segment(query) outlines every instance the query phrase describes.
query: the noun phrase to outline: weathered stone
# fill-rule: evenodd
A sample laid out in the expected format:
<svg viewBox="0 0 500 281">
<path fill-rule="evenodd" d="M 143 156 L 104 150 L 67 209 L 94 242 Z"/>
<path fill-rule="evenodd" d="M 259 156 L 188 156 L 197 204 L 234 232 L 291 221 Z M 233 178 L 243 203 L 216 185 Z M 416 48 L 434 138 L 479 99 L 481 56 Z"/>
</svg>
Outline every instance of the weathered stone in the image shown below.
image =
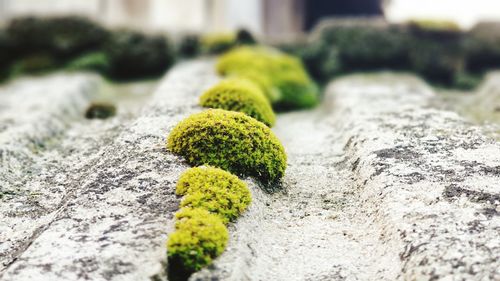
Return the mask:
<svg viewBox="0 0 500 281">
<path fill-rule="evenodd" d="M 231 237 L 228 248 L 214 265 L 192 276 L 191 280 L 425 280 L 433 279 L 470 280 L 495 280 L 500 278 L 500 215 L 498 182 L 500 169 L 499 144 L 483 135 L 481 129 L 466 122 L 455 113 L 434 109 L 429 105 L 434 92 L 422 82 L 411 76 L 387 74 L 344 77 L 329 86 L 323 106 L 314 110 L 281 114 L 274 129 L 286 148 L 289 161 L 282 192 L 270 193 L 263 192 L 255 182 L 248 180 L 253 196 L 252 206 L 230 228 Z M 79 114 L 81 120 L 64 125 L 48 145 L 31 155 L 27 171 L 7 182 L 8 190 L 17 190 L 4 196 L 0 206 L 1 280 L 165 280 L 166 239 L 173 226 L 172 214 L 178 209 L 178 198 L 174 193 L 176 178 L 188 167 L 182 159 L 164 150 L 165 138 L 175 124 L 190 114 L 202 110 L 197 104 L 199 94 L 217 80 L 211 61 L 198 61 L 179 65 L 168 74 L 142 112 L 136 117 L 118 115 L 110 119 L 89 121 Z"/>
<path fill-rule="evenodd" d="M 165 150 L 165 138 L 170 129 L 179 121 L 191 113 L 201 110 L 197 105 L 197 96 L 217 79 L 211 62 L 199 62 L 179 66 L 166 78 L 140 116 L 134 120 L 113 119 L 73 127 L 66 133 L 70 139 L 52 150 L 42 151 L 35 162 L 42 166 L 40 171 L 34 172 L 26 185 L 11 187 L 31 194 L 41 192 L 41 197 L 18 199 L 13 196 L 6 199 L 2 206 L 2 241 L 8 240 L 7 244 L 2 243 L 2 250 L 3 280 L 149 280 L 152 276 L 164 272 L 162 263 L 166 257 L 165 239 L 171 225 L 173 212 L 177 210 L 178 200 L 174 193 L 175 180 L 186 167 L 182 160 Z M 42 215 L 23 211 L 39 200 L 48 202 L 49 207 L 41 209 Z M 50 190 L 58 200 L 48 200 L 46 190 Z M 10 222 L 7 217 L 17 218 Z"/>
<path fill-rule="evenodd" d="M 454 113 L 429 108 L 428 104 L 433 95 L 432 90 L 419 80 L 410 76 L 383 74 L 370 76 L 345 77 L 329 86 L 323 108 L 310 112 L 292 113 L 280 116 L 275 130 L 289 152 L 289 165 L 285 182 L 286 192 L 270 195 L 254 191 L 256 199 L 248 212 L 233 226 L 230 247 L 218 260 L 215 265 L 192 276 L 192 280 L 210 280 L 214 278 L 225 280 L 347 280 L 495 280 L 500 278 L 500 242 L 499 189 L 500 146 L 494 141 L 483 136 L 480 129 L 469 124 Z"/>
<path fill-rule="evenodd" d="M 361 159 L 354 172 L 354 177 L 362 189 L 360 198 L 366 211 L 384 230 L 384 237 L 400 244 L 396 249 L 401 259 L 400 279 L 411 280 L 419 279 L 492 280 L 500 279 L 500 218 L 497 214 L 500 210 L 499 190 L 500 144 L 483 136 L 480 128 L 472 126 L 454 113 L 427 108 L 431 91 L 419 82 L 407 83 L 404 78 L 376 76 L 376 80 L 354 78 L 333 84 L 328 93 L 342 117 L 339 121 L 350 140 L 345 149 L 349 159 Z"/>
<path fill-rule="evenodd" d="M 471 104 L 467 108 L 469 114 L 473 116 L 479 120 L 492 122 L 496 124 L 500 124 L 500 72 L 497 71 L 489 73 L 485 78 L 481 86 L 478 90 Z"/>
</svg>

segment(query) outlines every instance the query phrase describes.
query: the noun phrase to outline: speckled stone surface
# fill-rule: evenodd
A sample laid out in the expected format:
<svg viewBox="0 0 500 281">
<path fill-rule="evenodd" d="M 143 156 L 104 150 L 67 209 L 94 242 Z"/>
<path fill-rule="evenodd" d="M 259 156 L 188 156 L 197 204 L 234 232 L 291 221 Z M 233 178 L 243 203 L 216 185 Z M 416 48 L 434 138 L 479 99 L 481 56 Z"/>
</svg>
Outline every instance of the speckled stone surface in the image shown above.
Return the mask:
<svg viewBox="0 0 500 281">
<path fill-rule="evenodd" d="M 467 122 L 454 113 L 435 109 L 429 104 L 434 92 L 422 82 L 412 76 L 389 74 L 366 75 L 348 76 L 335 81 L 328 87 L 323 105 L 313 110 L 280 114 L 274 130 L 285 146 L 289 159 L 282 191 L 267 194 L 253 181 L 246 179 L 253 194 L 253 202 L 247 212 L 229 227 L 231 236 L 227 250 L 213 265 L 193 275 L 192 280 L 500 280 L 500 190 L 500 144 L 483 135 L 482 129 Z M 93 76 L 53 77 L 66 87 L 59 95 L 56 90 L 45 91 L 46 95 L 60 102 L 55 107 L 39 107 L 43 99 L 19 98 L 11 88 L 0 89 L 0 120 L 13 120 L 0 130 L 0 151 L 9 151 L 10 172 L 2 166 L 0 217 L 0 280 L 167 280 L 165 244 L 179 200 L 173 192 L 178 175 L 187 168 L 183 160 L 164 150 L 166 135 L 178 122 L 190 114 L 202 110 L 197 105 L 198 96 L 217 80 L 212 61 L 195 61 L 178 65 L 168 73 L 141 112 L 135 116 L 118 116 L 108 120 L 82 120 L 82 111 L 99 88 L 99 79 Z M 34 112 L 31 119 L 15 119 L 16 113 Z M 30 82 L 30 86 L 54 84 L 42 79 Z M 36 104 L 23 109 L 17 105 L 24 99 Z"/>
<path fill-rule="evenodd" d="M 411 76 L 387 74 L 365 76 L 349 76 L 334 82 L 328 87 L 323 107 L 310 112 L 288 113 L 279 117 L 275 130 L 287 149 L 290 160 L 283 191 L 272 195 L 258 193 L 250 210 L 233 226 L 230 247 L 213 266 L 192 276 L 192 280 L 333 280 L 500 280 L 500 189 L 500 144 L 483 136 L 480 128 L 474 127 L 454 113 L 434 109 L 427 106 L 434 92 L 421 81 Z"/>
<path fill-rule="evenodd" d="M 367 215 L 373 217 L 374 222 L 385 229 L 382 241 L 389 239 L 399 243 L 397 251 L 401 261 L 401 271 L 397 277 L 406 280 L 499 280 L 500 274 L 500 144 L 494 140 L 484 137 L 480 128 L 472 126 L 454 113 L 427 108 L 428 98 L 432 91 L 411 78 L 378 75 L 369 79 L 360 77 L 343 80 L 331 85 L 327 96 L 342 117 L 338 122 L 349 137 L 345 149 L 358 186 L 362 189 L 360 197 Z"/>
<path fill-rule="evenodd" d="M 42 150 L 32 157 L 34 163 L 39 169 L 33 169 L 27 183 L 6 187 L 27 195 L 20 198 L 14 195 L 2 197 L 0 225 L 1 257 L 2 266 L 1 280 L 147 280 L 156 275 L 162 275 L 166 252 L 164 244 L 171 226 L 172 214 L 178 209 L 178 200 L 174 193 L 174 185 L 179 174 L 186 168 L 181 159 L 167 152 L 164 146 L 167 133 L 179 121 L 200 108 L 196 106 L 198 94 L 216 80 L 211 62 L 204 61 L 180 65 L 167 75 L 140 115 L 132 120 L 115 119 L 109 122 L 70 124 L 63 136 L 53 141 L 60 143 L 55 147 Z M 63 116 L 52 116 L 48 122 Z M 64 100 L 73 99 L 67 96 L 59 99 Z M 32 81 L 33 88 L 38 82 Z"/>
</svg>

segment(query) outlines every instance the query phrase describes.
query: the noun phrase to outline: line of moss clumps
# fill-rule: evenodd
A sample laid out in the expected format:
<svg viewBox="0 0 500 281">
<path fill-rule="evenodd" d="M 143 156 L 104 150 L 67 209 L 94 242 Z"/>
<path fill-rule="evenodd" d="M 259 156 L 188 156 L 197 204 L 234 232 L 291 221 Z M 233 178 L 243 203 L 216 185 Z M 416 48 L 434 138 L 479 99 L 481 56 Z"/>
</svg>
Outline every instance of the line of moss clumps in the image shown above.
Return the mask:
<svg viewBox="0 0 500 281">
<path fill-rule="evenodd" d="M 187 162 L 195 166 L 210 165 L 215 167 L 198 167 L 189 169 L 179 178 L 176 188 L 176 194 L 184 197 L 181 201 L 174 232 L 169 237 L 167 244 L 167 253 L 169 261 L 169 272 L 172 277 L 186 278 L 192 273 L 212 263 L 213 259 L 222 253 L 227 243 L 228 233 L 225 224 L 233 221 L 246 210 L 251 201 L 251 195 L 246 184 L 230 172 L 244 176 L 251 176 L 265 183 L 272 184 L 278 183 L 284 175 L 286 164 L 286 155 L 283 147 L 277 138 L 266 125 L 243 113 L 218 109 L 209 109 L 200 113 L 194 114 L 179 123 L 171 132 L 167 141 L 167 148 L 174 153 L 184 156 Z"/>
<path fill-rule="evenodd" d="M 181 202 L 181 209 L 176 215 L 175 231 L 169 237 L 167 244 L 167 250 L 169 262 L 169 271 L 177 277 L 188 276 L 192 273 L 199 270 L 205 266 L 211 264 L 213 259 L 220 255 L 224 250 L 228 241 L 228 231 L 225 224 L 235 220 L 240 214 L 246 210 L 251 201 L 251 194 L 246 184 L 234 175 L 221 169 L 212 167 L 197 167 L 189 169 L 182 174 L 177 183 L 176 194 L 185 196 Z"/>
<path fill-rule="evenodd" d="M 317 89 L 298 60 L 274 50 L 261 47 L 236 47 L 221 57 L 217 66 L 219 73 L 229 76 L 202 94 L 199 105 L 210 109 L 192 115 L 178 123 L 171 132 L 167 140 L 167 147 L 171 152 L 183 156 L 189 164 L 198 167 L 189 169 L 179 178 L 176 188 L 176 194 L 183 197 L 180 204 L 181 209 L 176 216 L 175 231 L 169 237 L 167 244 L 167 253 L 169 260 L 169 271 L 173 277 L 188 276 L 192 273 L 212 263 L 213 259 L 222 253 L 227 243 L 228 233 L 225 225 L 232 222 L 246 210 L 252 200 L 247 185 L 237 176 L 249 176 L 255 178 L 266 186 L 277 187 L 284 175 L 287 163 L 287 157 L 283 146 L 271 130 L 276 118 L 272 105 L 276 108 L 299 108 L 310 107 L 317 103 Z"/>
</svg>

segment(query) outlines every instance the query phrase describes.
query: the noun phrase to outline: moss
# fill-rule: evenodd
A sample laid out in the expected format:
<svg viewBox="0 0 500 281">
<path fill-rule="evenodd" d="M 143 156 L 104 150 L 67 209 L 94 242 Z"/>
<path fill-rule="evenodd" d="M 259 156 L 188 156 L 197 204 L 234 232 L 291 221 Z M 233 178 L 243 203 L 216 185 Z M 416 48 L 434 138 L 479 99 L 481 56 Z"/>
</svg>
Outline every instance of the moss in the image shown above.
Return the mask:
<svg viewBox="0 0 500 281">
<path fill-rule="evenodd" d="M 105 103 L 92 103 L 87 109 L 85 113 L 85 117 L 88 119 L 106 119 L 115 115 L 116 115 L 116 108 L 114 105 Z"/>
<path fill-rule="evenodd" d="M 482 81 L 482 75 L 480 75 L 464 72 L 459 72 L 454 76 L 454 81 L 452 86 L 457 89 L 464 90 L 473 90 L 477 88 L 480 84 Z"/>
<path fill-rule="evenodd" d="M 234 78 L 230 78 L 222 81 L 213 87 L 207 90 L 200 98 L 200 105 L 205 107 L 222 109 L 241 112 L 246 114 L 260 121 L 269 126 L 273 126 L 275 122 L 275 115 L 269 102 L 266 98 L 261 89 L 248 79 Z"/>
<path fill-rule="evenodd" d="M 264 124 L 242 113 L 215 109 L 211 109 L 200 113 L 194 114 L 182 121 L 173 129 L 168 138 L 167 148 L 174 153 L 184 156 L 187 162 L 193 165 L 209 165 L 221 168 L 236 174 L 255 177 L 265 183 L 277 182 L 283 177 L 286 167 L 286 156 L 283 146 L 271 130 Z"/>
<path fill-rule="evenodd" d="M 182 37 L 179 43 L 178 50 L 178 54 L 179 52 L 180 56 L 188 58 L 196 56 L 201 52 L 201 45 L 199 36 L 194 34 L 189 34 Z"/>
<path fill-rule="evenodd" d="M 237 43 L 236 39 L 236 34 L 232 33 L 217 33 L 213 34 L 208 34 L 202 37 L 201 42 L 202 48 L 204 52 L 211 54 L 219 54 L 229 50 L 234 47 Z"/>
<path fill-rule="evenodd" d="M 217 71 L 223 75 L 236 75 L 248 78 L 257 77 L 256 73 L 269 77 L 271 84 L 269 88 L 265 90 L 268 96 L 276 89 L 280 92 L 277 99 L 269 99 L 274 104 L 279 104 L 284 102 L 294 108 L 303 108 L 311 106 L 311 99 L 317 104 L 318 98 L 318 92 L 313 92 L 314 84 L 306 72 L 300 60 L 280 52 L 274 49 L 259 47 L 250 47 L 246 46 L 237 48 L 227 53 L 220 58 L 217 64 Z M 290 84 L 286 83 L 291 76 L 299 78 L 294 80 L 294 85 L 300 86 L 290 91 Z M 260 78 L 260 81 L 256 79 L 256 83 L 262 86 L 264 79 Z M 309 97 L 307 99 L 302 99 L 303 94 Z M 303 105 L 304 100 L 309 101 Z"/>
<path fill-rule="evenodd" d="M 338 48 L 331 46 L 334 44 L 327 43 L 323 40 L 319 39 L 312 42 L 298 42 L 282 44 L 278 47 L 285 52 L 300 58 L 307 70 L 309 74 L 313 77 L 315 81 L 325 84 L 342 71 Z"/>
<path fill-rule="evenodd" d="M 197 167 L 189 169 L 182 174 L 177 184 L 176 191 L 177 195 L 186 195 L 181 203 L 181 207 L 203 208 L 212 213 L 219 215 L 222 219 L 224 223 L 234 220 L 247 208 L 251 201 L 251 195 L 246 184 L 237 177 L 221 169 L 210 167 Z"/>
<path fill-rule="evenodd" d="M 227 229 L 220 218 L 203 209 L 198 208 L 194 209 L 188 208 L 182 208 L 176 215 L 177 220 L 174 233 L 170 234 L 167 243 L 167 253 L 169 261 L 169 266 L 178 268 L 188 272 L 193 272 L 199 270 L 205 266 L 211 264 L 213 259 L 221 254 L 225 248 L 229 237 Z"/>
<path fill-rule="evenodd" d="M 281 99 L 281 93 L 277 87 L 273 83 L 272 79 L 268 76 L 253 70 L 247 70 L 245 72 L 230 76 L 228 77 L 235 77 L 244 78 L 250 80 L 259 87 L 264 94 L 267 99 L 272 103 L 274 103 Z"/>
<path fill-rule="evenodd" d="M 43 74 L 49 71 L 53 70 L 58 67 L 58 62 L 51 56 L 47 54 L 35 54 L 23 58 L 13 64 L 10 71 L 10 76 L 14 77 L 21 74 Z"/>
<path fill-rule="evenodd" d="M 162 35 L 148 35 L 133 31 L 127 30 L 114 31 L 106 44 L 105 51 L 106 56 L 109 60 L 110 66 L 110 73 L 113 78 L 120 79 L 142 78 L 155 76 L 163 74 L 172 64 L 175 58 L 173 50 L 167 38 Z"/>
<path fill-rule="evenodd" d="M 295 75 L 291 73 L 287 75 L 283 75 L 278 80 L 278 87 L 281 91 L 283 98 L 279 102 L 275 103 L 275 108 L 282 110 L 286 110 L 298 108 L 309 108 L 313 107 L 318 103 L 318 99 L 317 94 L 319 90 L 315 84 L 308 81 L 299 75 Z"/>
<path fill-rule="evenodd" d="M 108 73 L 110 65 L 107 56 L 102 52 L 94 52 L 85 54 L 69 62 L 66 67 L 69 70 L 87 70 L 96 71 L 104 74 Z"/>
<path fill-rule="evenodd" d="M 239 29 L 236 34 L 236 40 L 238 44 L 245 45 L 250 45 L 257 44 L 257 40 L 254 37 L 251 32 L 246 29 Z"/>
<path fill-rule="evenodd" d="M 412 26 L 425 30 L 444 31 L 460 31 L 460 28 L 455 22 L 447 20 L 422 19 L 420 19 L 410 20 L 409 25 Z"/>
<path fill-rule="evenodd" d="M 482 72 L 497 68 L 500 66 L 500 23 L 496 22 L 483 22 L 477 24 L 474 28 L 467 33 L 467 37 L 465 41 L 466 58 L 467 60 L 466 64 L 467 70 L 477 72 Z"/>
<path fill-rule="evenodd" d="M 72 15 L 73 16 L 41 17 L 17 17 L 8 23 L 7 30 L 15 45 L 15 53 L 24 55 L 41 52 L 47 52 L 56 57 L 61 57 L 68 58 L 84 52 L 90 52 L 101 48 L 110 33 L 102 27 L 86 18 Z"/>
</svg>

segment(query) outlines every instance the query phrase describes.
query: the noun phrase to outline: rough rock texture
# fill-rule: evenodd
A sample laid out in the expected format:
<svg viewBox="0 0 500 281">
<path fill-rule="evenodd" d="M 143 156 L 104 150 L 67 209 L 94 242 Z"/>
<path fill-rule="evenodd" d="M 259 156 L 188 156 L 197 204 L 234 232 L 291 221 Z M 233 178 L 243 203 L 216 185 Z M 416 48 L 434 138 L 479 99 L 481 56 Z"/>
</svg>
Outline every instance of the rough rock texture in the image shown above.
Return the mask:
<svg viewBox="0 0 500 281">
<path fill-rule="evenodd" d="M 167 152 L 164 147 L 166 135 L 173 126 L 184 117 L 201 109 L 196 106 L 198 95 L 216 80 L 211 62 L 199 62 L 179 66 L 166 77 L 140 115 L 136 119 L 115 118 L 110 121 L 87 121 L 74 124 L 54 141 L 54 147 L 45 149 L 33 156 L 35 164 L 25 184 L 7 183 L 6 190 L 14 190 L 27 195 L 20 197 L 16 193 L 2 198 L 0 244 L 2 266 L 0 280 L 149 280 L 151 276 L 161 274 L 166 254 L 164 244 L 171 225 L 173 212 L 177 210 L 178 200 L 174 193 L 175 182 L 179 174 L 186 168 L 181 159 Z M 62 116 L 51 115 L 47 120 L 59 120 Z M 72 97 L 66 96 L 59 100 L 70 101 Z M 47 136 L 55 136 L 50 131 Z M 34 86 L 39 83 L 31 82 Z"/>
<path fill-rule="evenodd" d="M 500 192 L 498 184 L 500 180 L 500 145 L 493 140 L 484 137 L 479 128 L 472 126 L 453 113 L 426 108 L 430 90 L 409 78 L 396 79 L 390 76 L 376 76 L 376 79 L 353 78 L 333 84 L 329 91 L 329 97 L 342 117 L 339 123 L 349 136 L 345 149 L 351 164 L 357 184 L 362 190 L 360 197 L 367 212 L 384 230 L 383 240 L 388 239 L 401 243 L 398 251 L 401 261 L 401 271 L 399 277 L 406 280 L 424 279 L 485 280 L 496 280 L 500 278 Z"/>
<path fill-rule="evenodd" d="M 496 71 L 490 73 L 486 76 L 484 81 L 481 85 L 474 97 L 473 103 L 469 105 L 469 111 L 473 110 L 470 105 L 477 109 L 470 114 L 480 120 L 484 120 L 496 123 L 498 125 L 500 125 L 500 71 Z"/>
<path fill-rule="evenodd" d="M 498 186 L 500 179 L 500 145 L 482 135 L 480 129 L 470 125 L 454 113 L 436 110 L 427 106 L 433 94 L 425 84 L 413 77 L 384 74 L 367 77 L 357 76 L 344 78 L 330 85 L 323 107 L 313 112 L 292 113 L 280 116 L 275 130 L 286 146 L 290 157 L 285 183 L 285 192 L 271 195 L 256 192 L 256 199 L 248 213 L 234 225 L 229 249 L 214 266 L 192 276 L 192 280 L 209 280 L 214 277 L 226 280 L 497 280 L 500 276 L 500 194 Z"/>
<path fill-rule="evenodd" d="M 369 76 L 353 76 L 342 78 L 329 86 L 323 105 L 317 109 L 280 115 L 274 130 L 285 145 L 290 161 L 281 191 L 270 194 L 262 191 L 255 182 L 247 179 L 254 198 L 249 210 L 230 227 L 231 237 L 228 248 L 213 266 L 191 276 L 193 280 L 500 280 L 500 191 L 500 145 L 485 137 L 480 128 L 472 126 L 454 113 L 434 109 L 429 106 L 433 93 L 423 82 L 410 76 L 381 74 Z M 217 80 L 211 61 L 199 61 L 178 65 L 165 78 L 139 115 L 121 114 L 109 120 L 84 120 L 80 113 L 90 99 L 87 87 L 97 87 L 96 78 L 86 76 L 53 78 L 62 79 L 68 88 L 57 100 L 62 103 L 50 110 L 33 110 L 33 119 L 15 119 L 14 112 L 22 113 L 20 91 L 0 90 L 0 118 L 14 120 L 1 131 L 0 151 L 16 151 L 14 174 L 1 169 L 0 242 L 0 280 L 165 280 L 165 242 L 172 227 L 172 215 L 178 208 L 178 199 L 174 192 L 176 179 L 187 167 L 182 159 L 164 150 L 165 138 L 178 121 L 201 109 L 197 104 L 199 95 Z M 39 142 L 28 141 L 26 136 L 40 123 L 32 135 Z M 17 157 L 17 151 L 26 151 L 27 158 Z M 31 85 L 45 85 L 44 79 Z M 56 90 L 49 90 L 46 95 L 55 95 Z M 29 149 L 36 142 L 37 150 Z M 2 134 L 7 131 L 22 133 Z"/>
</svg>

